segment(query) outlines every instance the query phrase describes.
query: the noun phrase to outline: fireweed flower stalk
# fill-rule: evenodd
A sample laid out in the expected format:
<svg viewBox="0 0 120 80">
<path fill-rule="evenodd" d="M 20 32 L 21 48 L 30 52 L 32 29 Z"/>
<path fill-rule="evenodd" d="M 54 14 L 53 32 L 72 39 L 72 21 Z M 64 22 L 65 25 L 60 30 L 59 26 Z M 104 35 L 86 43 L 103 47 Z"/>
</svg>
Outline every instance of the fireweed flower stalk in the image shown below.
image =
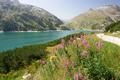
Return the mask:
<svg viewBox="0 0 120 80">
<path fill-rule="evenodd" d="M 61 44 L 65 44 L 65 40 L 63 39 L 61 39 Z"/>
<path fill-rule="evenodd" d="M 71 80 L 71 69 L 73 69 L 75 65 L 76 64 L 72 63 L 74 62 L 68 59 L 64 59 L 64 68 L 65 68 L 64 72 L 65 70 L 64 75 L 64 79 L 62 80 Z"/>
<path fill-rule="evenodd" d="M 82 40 L 82 43 L 86 50 L 87 49 L 90 47 L 90 46 L 86 39 Z"/>
<path fill-rule="evenodd" d="M 71 36 L 68 42 L 70 44 L 72 44 L 74 40 L 73 36 L 72 38 Z"/>
<path fill-rule="evenodd" d="M 86 39 L 85 40 L 84 36 L 81 35 L 81 38 L 82 44 L 86 50 L 87 49 L 90 47 L 90 46 Z"/>
<path fill-rule="evenodd" d="M 82 35 L 80 35 L 80 39 L 83 40 L 84 38 L 84 36 Z"/>
<path fill-rule="evenodd" d="M 64 76 L 63 75 L 63 80 L 66 80 L 68 70 L 70 66 L 70 61 L 65 59 L 63 59 L 63 65 L 65 69 Z"/>
<path fill-rule="evenodd" d="M 77 73 L 75 74 L 74 75 L 74 80 L 79 80 L 79 74 Z"/>
<path fill-rule="evenodd" d="M 64 61 L 64 65 L 65 69 L 68 69 L 70 66 L 71 62 L 69 60 L 65 60 L 67 61 Z"/>
<path fill-rule="evenodd" d="M 58 43 L 57 50 L 60 49 L 64 49 L 65 47 L 65 40 L 63 39 L 61 39 L 61 43 L 59 45 Z"/>
<path fill-rule="evenodd" d="M 41 61 L 40 59 L 40 64 L 45 65 L 47 63 L 43 58 Z"/>
<path fill-rule="evenodd" d="M 96 42 L 96 45 L 98 49 L 101 49 L 102 48 L 104 44 L 103 41 L 99 40 L 101 41 Z"/>
<path fill-rule="evenodd" d="M 68 41 L 68 44 L 72 44 L 76 47 L 79 48 L 80 46 L 78 42 L 78 38 L 75 36 L 71 37 L 70 38 Z M 80 38 L 79 39 L 80 41 Z"/>
<path fill-rule="evenodd" d="M 74 76 L 74 80 L 86 80 L 85 76 L 83 74 L 79 73 L 75 73 Z"/>
<path fill-rule="evenodd" d="M 81 58 L 88 58 L 88 54 L 89 56 L 88 51 L 84 50 L 81 54 Z"/>
</svg>

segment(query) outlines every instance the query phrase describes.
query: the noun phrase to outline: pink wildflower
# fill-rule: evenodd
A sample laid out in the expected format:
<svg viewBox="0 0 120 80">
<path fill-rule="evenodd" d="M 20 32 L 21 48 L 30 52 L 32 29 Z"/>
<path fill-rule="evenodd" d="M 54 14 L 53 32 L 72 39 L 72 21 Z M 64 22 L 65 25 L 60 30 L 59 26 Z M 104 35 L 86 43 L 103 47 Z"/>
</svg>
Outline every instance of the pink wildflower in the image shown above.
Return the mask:
<svg viewBox="0 0 120 80">
<path fill-rule="evenodd" d="M 70 37 L 69 42 L 69 44 L 73 43 L 74 39 L 73 37 Z"/>
<path fill-rule="evenodd" d="M 75 39 L 73 42 L 73 43 L 75 46 L 77 42 L 76 41 Z"/>
<path fill-rule="evenodd" d="M 74 80 L 86 80 L 85 76 L 84 75 L 80 73 L 76 73 L 74 76 Z"/>
<path fill-rule="evenodd" d="M 83 45 L 87 50 L 90 46 L 86 39 L 83 39 L 82 42 Z"/>
<path fill-rule="evenodd" d="M 87 49 L 90 47 L 90 46 L 85 37 L 86 36 L 81 35 L 80 40 L 81 38 L 82 43 L 86 50 Z"/>
<path fill-rule="evenodd" d="M 61 43 L 59 45 L 58 43 L 57 49 L 64 49 L 65 45 L 65 40 L 63 39 L 61 39 Z"/>
<path fill-rule="evenodd" d="M 82 35 L 80 37 L 82 41 L 84 38 L 84 36 Z"/>
<path fill-rule="evenodd" d="M 104 42 L 100 41 L 96 43 L 97 48 L 99 48 L 99 49 L 103 47 L 103 43 Z"/>
<path fill-rule="evenodd" d="M 44 60 L 40 60 L 40 64 L 45 65 L 46 63 L 46 61 Z"/>
<path fill-rule="evenodd" d="M 75 74 L 74 75 L 74 80 L 79 80 L 79 74 L 77 73 Z"/>
<path fill-rule="evenodd" d="M 70 45 L 72 43 L 69 39 L 68 42 Z"/>
<path fill-rule="evenodd" d="M 58 47 L 58 49 L 64 49 L 64 45 L 63 44 L 59 44 Z"/>
<path fill-rule="evenodd" d="M 83 74 L 79 73 L 80 80 L 86 80 L 86 78 Z"/>
<path fill-rule="evenodd" d="M 67 70 L 68 69 L 70 65 L 70 61 L 68 60 L 66 60 L 64 64 L 64 66 Z"/>
<path fill-rule="evenodd" d="M 61 44 L 65 44 L 65 40 L 63 39 L 61 39 Z"/>
<path fill-rule="evenodd" d="M 83 58 L 87 58 L 88 56 L 88 51 L 84 50 L 81 54 L 82 59 Z"/>
</svg>

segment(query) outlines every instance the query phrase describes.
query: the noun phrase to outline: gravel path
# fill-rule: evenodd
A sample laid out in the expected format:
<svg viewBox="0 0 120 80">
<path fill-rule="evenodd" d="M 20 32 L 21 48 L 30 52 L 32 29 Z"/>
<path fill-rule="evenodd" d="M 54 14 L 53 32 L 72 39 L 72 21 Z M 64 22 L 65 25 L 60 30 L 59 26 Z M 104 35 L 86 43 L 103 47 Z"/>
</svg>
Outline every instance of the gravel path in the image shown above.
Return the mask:
<svg viewBox="0 0 120 80">
<path fill-rule="evenodd" d="M 98 37 L 105 41 L 113 43 L 119 46 L 120 46 L 120 38 L 111 36 L 105 35 L 101 33 L 102 34 L 97 34 L 97 38 Z"/>
</svg>

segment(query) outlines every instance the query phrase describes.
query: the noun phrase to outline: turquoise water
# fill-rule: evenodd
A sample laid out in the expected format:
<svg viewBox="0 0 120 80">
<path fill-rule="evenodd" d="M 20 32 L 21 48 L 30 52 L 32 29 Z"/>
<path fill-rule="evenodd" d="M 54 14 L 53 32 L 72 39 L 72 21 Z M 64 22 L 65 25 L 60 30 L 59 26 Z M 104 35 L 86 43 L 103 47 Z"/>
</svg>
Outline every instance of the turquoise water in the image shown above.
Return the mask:
<svg viewBox="0 0 120 80">
<path fill-rule="evenodd" d="M 13 49 L 25 46 L 36 44 L 47 43 L 47 42 L 55 40 L 61 38 L 65 36 L 76 32 L 77 31 L 51 31 L 47 32 L 6 32 L 0 33 L 0 52 Z"/>
</svg>

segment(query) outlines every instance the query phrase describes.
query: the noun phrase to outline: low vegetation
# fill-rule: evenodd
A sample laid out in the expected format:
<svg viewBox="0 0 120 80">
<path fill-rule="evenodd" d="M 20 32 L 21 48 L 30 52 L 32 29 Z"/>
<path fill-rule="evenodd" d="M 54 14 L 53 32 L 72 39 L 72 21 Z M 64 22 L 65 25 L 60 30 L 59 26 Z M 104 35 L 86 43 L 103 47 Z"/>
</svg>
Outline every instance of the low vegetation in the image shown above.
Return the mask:
<svg viewBox="0 0 120 80">
<path fill-rule="evenodd" d="M 119 31 L 117 32 L 109 33 L 111 32 L 104 33 L 107 35 L 120 38 L 120 32 Z"/>
<path fill-rule="evenodd" d="M 21 48 L 17 48 L 17 49 L 5 52 L 0 53 L 0 73 L 7 73 L 11 71 L 12 70 L 17 70 L 22 67 L 26 67 L 26 66 L 31 64 L 32 61 L 40 59 L 44 57 L 46 57 L 47 53 L 45 50 L 46 47 L 49 46 L 53 46 L 57 44 L 58 44 L 59 41 L 55 41 L 45 44 L 30 46 Z"/>
<path fill-rule="evenodd" d="M 58 51 L 53 55 L 53 54 L 48 58 L 45 61 L 44 59 L 39 63 L 41 64 L 37 74 L 39 73 L 40 77 L 38 77 L 38 80 L 41 78 L 43 79 L 41 80 L 50 80 L 48 79 L 57 80 L 89 80 L 87 79 L 94 80 L 110 80 L 119 79 L 119 74 L 120 76 L 119 69 L 119 59 L 120 47 L 117 46 L 110 43 L 104 42 L 96 37 L 95 35 L 89 36 L 88 36 L 84 35 L 86 36 L 81 36 L 81 40 L 80 38 L 72 38 L 72 36 L 68 42 L 64 42 L 64 40 L 62 40 L 60 45 L 63 47 L 59 47 Z"/>
<path fill-rule="evenodd" d="M 105 28 L 106 32 L 113 32 L 120 31 L 120 21 L 119 21 L 115 23 L 113 23 Z"/>
<path fill-rule="evenodd" d="M 37 49 L 33 48 L 29 49 L 29 53 L 31 54 L 30 50 L 31 52 L 32 50 L 34 55 L 35 54 L 38 52 L 41 53 L 40 48 L 44 50 L 44 55 L 41 56 L 41 58 L 38 54 L 39 58 L 31 58 L 29 59 L 33 59 L 32 63 L 32 64 L 24 69 L 20 68 L 19 70 L 15 71 L 9 73 L 3 77 L 3 75 L 2 73 L 0 79 L 3 80 L 11 80 L 15 79 L 16 80 L 20 80 L 26 71 L 31 74 L 32 74 L 30 79 L 29 77 L 29 80 L 71 80 L 113 80 L 119 80 L 120 78 L 120 70 L 119 66 L 120 60 L 120 47 L 116 45 L 106 42 L 103 41 L 99 39 L 94 35 L 83 35 L 77 34 L 77 35 L 65 37 L 65 38 L 55 42 L 43 46 L 48 46 L 43 48 L 36 46 Z M 19 59 L 15 61 L 17 61 L 20 59 L 18 58 Z M 7 59 L 6 59 L 6 60 L 10 61 Z"/>
<path fill-rule="evenodd" d="M 38 45 L 28 46 L 21 48 L 17 48 L 14 50 L 7 51 L 5 52 L 1 52 L 0 55 L 0 73 L 7 73 L 11 71 L 12 70 L 19 70 L 17 69 L 25 67 L 29 65 L 34 61 L 42 58 L 48 57 L 47 56 L 48 52 L 46 50 L 47 47 L 50 46 L 54 46 L 60 43 L 60 40 L 56 40 L 48 43 Z M 71 36 L 67 36 L 63 39 L 68 40 L 68 38 Z"/>
</svg>

